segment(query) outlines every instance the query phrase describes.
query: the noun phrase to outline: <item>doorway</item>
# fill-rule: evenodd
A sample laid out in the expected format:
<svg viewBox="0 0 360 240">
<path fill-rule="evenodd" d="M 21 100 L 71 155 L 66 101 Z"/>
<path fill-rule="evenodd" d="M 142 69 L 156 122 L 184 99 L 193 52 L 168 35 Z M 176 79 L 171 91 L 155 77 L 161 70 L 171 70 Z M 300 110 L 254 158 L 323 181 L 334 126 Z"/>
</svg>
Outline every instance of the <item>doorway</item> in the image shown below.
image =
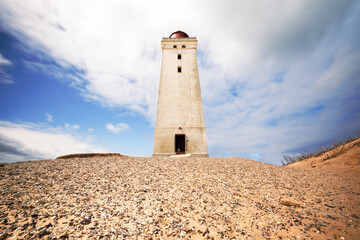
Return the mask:
<svg viewBox="0 0 360 240">
<path fill-rule="evenodd" d="M 176 134 L 175 137 L 175 150 L 176 154 L 185 154 L 185 134 Z"/>
</svg>

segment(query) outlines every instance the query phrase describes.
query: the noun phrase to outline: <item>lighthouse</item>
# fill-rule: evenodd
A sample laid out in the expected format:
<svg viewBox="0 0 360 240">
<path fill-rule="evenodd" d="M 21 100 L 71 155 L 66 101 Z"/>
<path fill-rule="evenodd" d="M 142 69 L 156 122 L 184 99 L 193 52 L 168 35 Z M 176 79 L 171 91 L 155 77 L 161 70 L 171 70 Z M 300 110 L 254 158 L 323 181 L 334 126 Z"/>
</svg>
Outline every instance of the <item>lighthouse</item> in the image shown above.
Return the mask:
<svg viewBox="0 0 360 240">
<path fill-rule="evenodd" d="M 155 129 L 154 136 L 154 149 L 153 156 L 167 156 L 185 154 L 188 156 L 203 157 L 208 157 L 206 133 L 198 69 L 196 52 L 197 48 L 197 41 L 196 37 L 190 37 L 184 32 L 180 31 L 176 31 L 167 38 L 163 38 L 161 42 L 162 52 L 162 58 L 160 79 L 157 108 Z"/>
</svg>

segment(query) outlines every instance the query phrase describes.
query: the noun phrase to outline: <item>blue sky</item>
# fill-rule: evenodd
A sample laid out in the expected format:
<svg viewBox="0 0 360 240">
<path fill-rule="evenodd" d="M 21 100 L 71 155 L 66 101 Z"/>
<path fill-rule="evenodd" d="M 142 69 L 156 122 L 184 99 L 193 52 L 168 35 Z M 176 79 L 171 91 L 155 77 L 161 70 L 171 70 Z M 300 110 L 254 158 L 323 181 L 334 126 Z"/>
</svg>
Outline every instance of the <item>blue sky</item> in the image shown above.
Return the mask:
<svg viewBox="0 0 360 240">
<path fill-rule="evenodd" d="M 214 157 L 238 156 L 280 165 L 283 154 L 312 150 L 322 145 L 360 134 L 360 1 L 354 1 L 255 1 L 183 1 L 180 5 L 167 1 L 34 1 L 0 0 L 0 163 L 33 159 L 48 159 L 65 154 L 83 152 L 115 152 L 135 156 L 152 156 L 154 126 L 161 59 L 161 38 L 166 37 L 176 30 L 182 30 L 198 39 L 198 59 L 209 154 Z"/>
</svg>

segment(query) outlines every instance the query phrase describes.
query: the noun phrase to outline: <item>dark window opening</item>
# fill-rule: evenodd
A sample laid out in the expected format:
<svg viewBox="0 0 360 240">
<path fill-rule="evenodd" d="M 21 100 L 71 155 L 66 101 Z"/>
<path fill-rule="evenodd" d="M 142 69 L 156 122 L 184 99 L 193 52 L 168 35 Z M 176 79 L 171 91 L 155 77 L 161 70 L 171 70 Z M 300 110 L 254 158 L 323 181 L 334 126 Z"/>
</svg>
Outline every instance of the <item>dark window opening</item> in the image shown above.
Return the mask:
<svg viewBox="0 0 360 240">
<path fill-rule="evenodd" d="M 183 45 L 182 44 L 182 48 L 185 48 L 187 46 Z"/>
<path fill-rule="evenodd" d="M 181 73 L 182 69 L 181 70 L 181 66 L 178 66 L 178 72 Z"/>
<path fill-rule="evenodd" d="M 175 150 L 176 154 L 185 154 L 185 134 L 176 134 L 175 137 Z"/>
<path fill-rule="evenodd" d="M 178 54 L 177 59 L 181 59 L 181 54 Z"/>
<path fill-rule="evenodd" d="M 177 45 L 173 45 L 173 48 L 177 48 Z"/>
</svg>

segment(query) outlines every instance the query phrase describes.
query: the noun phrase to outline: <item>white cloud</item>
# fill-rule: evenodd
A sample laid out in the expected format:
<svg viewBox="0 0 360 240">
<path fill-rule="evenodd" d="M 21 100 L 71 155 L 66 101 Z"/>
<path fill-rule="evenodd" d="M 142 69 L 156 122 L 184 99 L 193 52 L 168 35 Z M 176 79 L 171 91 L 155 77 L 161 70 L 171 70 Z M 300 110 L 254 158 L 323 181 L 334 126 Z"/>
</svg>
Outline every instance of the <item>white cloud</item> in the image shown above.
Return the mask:
<svg viewBox="0 0 360 240">
<path fill-rule="evenodd" d="M 23 124 L 1 121 L 0 124 L 0 162 L 8 162 L 33 159 L 52 159 L 61 155 L 75 153 L 98 152 L 106 152 L 107 150 L 101 147 L 96 146 L 85 140 L 80 136 L 76 136 L 69 133 L 60 128 L 55 128 L 45 127 L 41 125 L 32 123 L 23 123 Z"/>
<path fill-rule="evenodd" d="M 78 130 L 80 127 L 79 125 L 75 124 L 71 125 L 73 124 L 65 123 L 64 126 L 66 129 Z"/>
<path fill-rule="evenodd" d="M 68 84 L 73 87 L 81 91 L 84 83 L 83 74 L 77 69 L 72 66 L 61 61 L 57 64 L 49 63 L 37 62 L 23 61 L 23 65 L 28 69 L 32 71 L 39 72 L 41 72 L 47 75 L 51 78 L 53 78 Z M 41 56 L 43 57 L 41 58 L 49 58 L 47 57 Z"/>
<path fill-rule="evenodd" d="M 11 60 L 6 59 L 0 52 L 0 66 L 6 66 L 11 65 L 13 64 L 9 61 Z"/>
<path fill-rule="evenodd" d="M 24 4 L 20 1 L 9 1 L 3 4 L 3 11 L 0 10 L 0 14 L 13 33 L 17 33 L 18 37 L 27 39 L 28 44 L 45 53 L 49 53 L 62 65 L 68 66 L 70 64 L 81 70 L 85 70 L 86 86 L 81 89 L 83 95 L 88 99 L 97 101 L 106 106 L 124 107 L 144 115 L 150 119 L 155 111 L 157 81 L 160 69 L 160 51 L 157 46 L 161 34 L 154 38 L 146 38 L 150 35 L 154 36 L 150 29 L 146 28 L 133 34 L 125 34 L 142 28 L 144 19 L 142 18 L 137 21 L 132 20 L 130 25 L 128 18 L 132 18 L 136 7 L 136 12 L 146 14 L 147 10 L 143 5 L 152 5 L 148 3 L 124 3 L 116 1 L 112 1 L 100 5 L 95 2 L 77 2 L 65 1 L 60 3 L 31 1 Z M 44 68 L 37 63 L 27 64 L 41 70 L 47 70 L 48 66 Z M 77 8 L 83 8 L 83 4 L 88 6 L 79 12 Z M 39 14 L 43 17 L 38 18 Z"/>
<path fill-rule="evenodd" d="M 73 127 L 72 128 L 75 130 L 79 129 L 80 127 L 80 126 L 75 124 L 71 126 Z"/>
<path fill-rule="evenodd" d="M 9 74 L 7 74 L 4 70 L 0 68 L 0 83 L 7 84 L 13 84 L 15 83 L 12 79 Z"/>
<path fill-rule="evenodd" d="M 15 83 L 10 76 L 5 70 L 4 68 L 12 65 L 12 62 L 4 57 L 0 52 L 0 83 L 7 84 L 11 84 Z"/>
<path fill-rule="evenodd" d="M 47 113 L 46 112 L 47 121 L 49 122 L 53 122 L 53 116 L 51 114 Z"/>
<path fill-rule="evenodd" d="M 89 132 L 93 132 L 94 130 L 94 128 L 88 128 L 87 131 Z"/>
<path fill-rule="evenodd" d="M 0 17 L 6 28 L 29 45 L 32 50 L 48 54 L 57 62 L 56 66 L 45 66 L 41 63 L 26 63 L 27 68 L 59 76 L 64 76 L 86 99 L 98 102 L 107 107 L 117 107 L 122 110 L 140 113 L 153 123 L 155 115 L 157 91 L 159 81 L 161 58 L 160 40 L 179 28 L 199 39 L 198 52 L 199 68 L 208 136 L 209 149 L 218 155 L 247 152 L 252 156 L 259 156 L 268 161 L 276 162 L 281 153 L 307 144 L 320 142 L 351 130 L 341 128 L 341 119 L 358 110 L 359 101 L 355 97 L 359 90 L 359 47 L 358 37 L 360 33 L 359 2 L 350 0 L 342 1 L 333 0 L 319 1 L 303 0 L 294 2 L 279 0 L 269 2 L 259 1 L 184 1 L 179 5 L 169 1 L 108 1 L 104 2 L 90 1 L 22 1 L 10 0 L 0 4 Z M 108 124 L 107 129 L 116 133 L 122 130 L 124 126 Z M 359 127 L 356 113 L 345 126 Z"/>
<path fill-rule="evenodd" d="M 109 123 L 107 124 L 106 125 L 106 129 L 112 132 L 117 134 L 122 131 L 130 129 L 129 128 L 129 126 L 125 123 L 119 123 L 114 125 Z"/>
</svg>

